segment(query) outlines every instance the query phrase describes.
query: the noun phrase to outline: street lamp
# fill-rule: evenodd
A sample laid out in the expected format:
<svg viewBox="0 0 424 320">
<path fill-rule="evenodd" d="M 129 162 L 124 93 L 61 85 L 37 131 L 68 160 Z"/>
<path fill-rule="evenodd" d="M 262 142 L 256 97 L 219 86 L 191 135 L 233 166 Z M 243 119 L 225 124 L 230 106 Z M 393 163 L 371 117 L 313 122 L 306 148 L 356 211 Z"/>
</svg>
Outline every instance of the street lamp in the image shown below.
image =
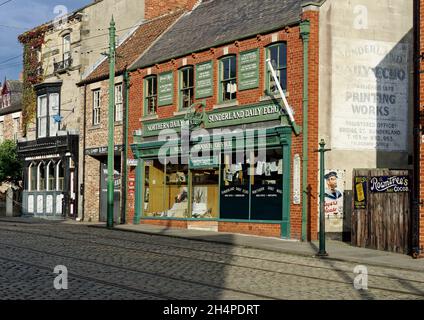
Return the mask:
<svg viewBox="0 0 424 320">
<path fill-rule="evenodd" d="M 326 251 L 325 238 L 325 186 L 324 182 L 325 178 L 324 179 L 325 171 L 325 152 L 331 151 L 331 149 L 325 149 L 326 142 L 322 139 L 320 143 L 319 142 L 320 147 L 318 151 L 320 154 L 320 220 L 319 227 L 320 225 L 319 238 L 319 251 L 317 255 L 318 257 L 325 257 L 329 255 Z"/>
</svg>

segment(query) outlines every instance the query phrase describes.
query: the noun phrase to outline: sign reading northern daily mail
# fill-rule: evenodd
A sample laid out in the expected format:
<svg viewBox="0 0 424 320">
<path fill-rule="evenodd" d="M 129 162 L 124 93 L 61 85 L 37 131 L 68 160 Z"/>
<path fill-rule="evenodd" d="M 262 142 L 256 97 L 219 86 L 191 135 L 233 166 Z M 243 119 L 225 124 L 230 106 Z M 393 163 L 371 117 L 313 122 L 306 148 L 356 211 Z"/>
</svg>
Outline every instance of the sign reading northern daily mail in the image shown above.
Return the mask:
<svg viewBox="0 0 424 320">
<path fill-rule="evenodd" d="M 408 105 L 408 76 L 408 44 L 344 38 L 333 38 L 332 98 L 332 149 L 352 150 L 407 151 Z"/>
</svg>

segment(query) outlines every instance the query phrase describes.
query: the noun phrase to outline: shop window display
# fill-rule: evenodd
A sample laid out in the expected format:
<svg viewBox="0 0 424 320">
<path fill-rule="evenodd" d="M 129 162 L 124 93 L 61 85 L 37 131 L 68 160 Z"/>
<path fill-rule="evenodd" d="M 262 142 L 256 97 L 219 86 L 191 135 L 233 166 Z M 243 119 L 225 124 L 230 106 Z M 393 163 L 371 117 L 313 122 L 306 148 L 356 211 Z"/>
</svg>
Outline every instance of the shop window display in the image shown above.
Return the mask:
<svg viewBox="0 0 424 320">
<path fill-rule="evenodd" d="M 172 165 L 162 165 L 159 161 L 155 160 L 146 164 L 145 173 L 145 181 L 144 214 L 148 217 L 163 217 L 186 218 L 188 217 L 188 166 Z"/>
<path fill-rule="evenodd" d="M 231 158 L 227 155 L 224 156 L 220 197 L 221 197 L 221 206 L 220 219 L 282 221 L 282 194 L 283 164 L 281 151 L 277 150 L 266 150 L 266 159 L 259 159 L 253 154 L 243 158 L 237 157 L 234 153 Z"/>
<path fill-rule="evenodd" d="M 197 170 L 192 172 L 192 177 L 193 181 L 192 186 L 192 212 L 191 217 L 194 218 L 204 219 L 207 218 L 218 218 L 218 208 L 219 186 L 219 169 L 206 169 L 204 170 Z"/>
<path fill-rule="evenodd" d="M 221 174 L 222 174 L 220 196 L 221 198 L 220 219 L 238 219 L 245 220 L 249 219 L 249 177 L 248 172 L 249 166 L 246 157 L 237 156 L 235 153 L 231 155 L 223 155 L 222 163 L 223 163 Z"/>
<path fill-rule="evenodd" d="M 250 216 L 251 220 L 274 220 L 278 221 L 282 220 L 282 190 L 283 164 L 281 152 L 274 150 L 268 150 L 266 161 L 257 161 L 254 166 L 254 175 L 251 175 L 251 214 Z"/>
</svg>

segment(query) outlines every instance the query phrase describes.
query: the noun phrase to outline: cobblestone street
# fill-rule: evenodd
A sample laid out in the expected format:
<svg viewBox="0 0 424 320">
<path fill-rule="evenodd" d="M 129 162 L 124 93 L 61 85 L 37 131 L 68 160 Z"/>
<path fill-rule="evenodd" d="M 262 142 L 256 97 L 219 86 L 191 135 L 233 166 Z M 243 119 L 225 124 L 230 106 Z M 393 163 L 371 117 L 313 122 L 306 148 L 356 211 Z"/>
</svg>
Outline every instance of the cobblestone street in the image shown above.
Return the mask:
<svg viewBox="0 0 424 320">
<path fill-rule="evenodd" d="M 0 222 L 0 285 L 1 299 L 55 299 L 59 300 L 124 299 L 138 300 L 143 299 L 191 299 L 213 300 L 226 299 L 365 299 L 369 300 L 386 299 L 405 299 L 409 300 L 424 299 L 424 273 L 415 271 L 388 269 L 380 267 L 368 267 L 368 290 L 356 290 L 353 285 L 355 264 L 297 256 L 256 249 L 161 236 L 115 231 L 84 225 L 74 225 L 58 223 L 41 223 L 33 224 Z M 59 265 L 66 266 L 69 273 L 68 290 L 56 290 L 53 285 L 55 277 L 54 268 Z"/>
</svg>

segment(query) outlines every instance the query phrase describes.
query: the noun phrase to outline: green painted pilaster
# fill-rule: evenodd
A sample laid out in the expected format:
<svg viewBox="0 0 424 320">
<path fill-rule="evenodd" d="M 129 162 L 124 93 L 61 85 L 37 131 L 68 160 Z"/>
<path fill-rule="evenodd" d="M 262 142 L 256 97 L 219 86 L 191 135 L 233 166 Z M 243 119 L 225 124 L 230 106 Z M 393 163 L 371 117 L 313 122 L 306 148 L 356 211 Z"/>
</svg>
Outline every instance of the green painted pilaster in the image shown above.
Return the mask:
<svg viewBox="0 0 424 320">
<path fill-rule="evenodd" d="M 138 159 L 137 163 L 136 174 L 136 183 L 135 204 L 135 209 L 134 224 L 137 224 L 136 225 L 140 224 L 141 217 L 143 216 L 144 205 L 144 201 L 143 197 L 144 193 L 144 162 L 142 159 Z"/>
</svg>

